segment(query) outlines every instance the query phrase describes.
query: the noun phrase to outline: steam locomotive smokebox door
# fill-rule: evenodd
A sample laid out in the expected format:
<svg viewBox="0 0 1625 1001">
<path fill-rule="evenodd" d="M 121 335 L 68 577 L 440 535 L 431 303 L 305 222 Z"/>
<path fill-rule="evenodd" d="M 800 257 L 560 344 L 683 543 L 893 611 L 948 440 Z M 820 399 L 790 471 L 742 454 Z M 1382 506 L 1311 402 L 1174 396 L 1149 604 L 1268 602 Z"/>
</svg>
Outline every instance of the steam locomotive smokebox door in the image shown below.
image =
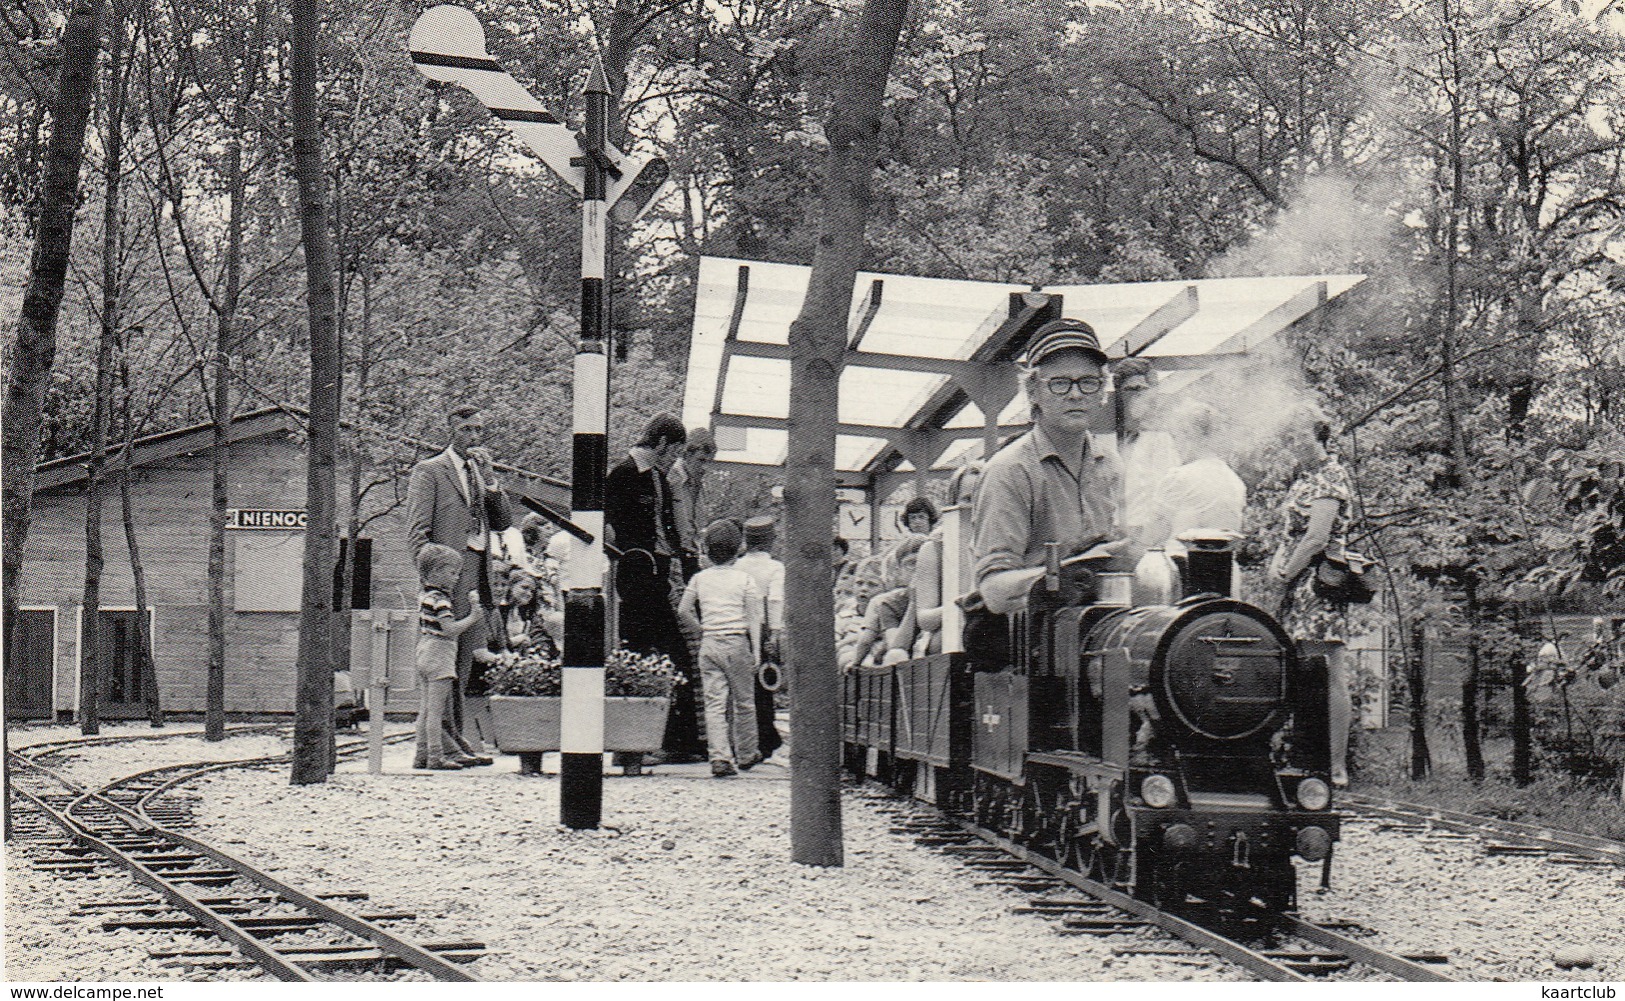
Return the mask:
<svg viewBox="0 0 1625 1001">
<path fill-rule="evenodd" d="M 1002 673 L 977 673 L 974 678 L 973 731 L 973 764 L 975 768 L 1014 782 L 1021 782 L 1028 732 L 1027 708 L 1030 680 L 1025 676 Z"/>
<path fill-rule="evenodd" d="M 1278 721 L 1287 704 L 1287 676 L 1295 661 L 1289 642 L 1276 626 L 1255 611 L 1231 602 L 1217 601 L 1196 606 L 1163 635 L 1159 661 L 1162 669 L 1156 692 L 1162 717 L 1175 719 L 1188 733 L 1213 741 L 1237 741 L 1264 734 Z"/>
</svg>

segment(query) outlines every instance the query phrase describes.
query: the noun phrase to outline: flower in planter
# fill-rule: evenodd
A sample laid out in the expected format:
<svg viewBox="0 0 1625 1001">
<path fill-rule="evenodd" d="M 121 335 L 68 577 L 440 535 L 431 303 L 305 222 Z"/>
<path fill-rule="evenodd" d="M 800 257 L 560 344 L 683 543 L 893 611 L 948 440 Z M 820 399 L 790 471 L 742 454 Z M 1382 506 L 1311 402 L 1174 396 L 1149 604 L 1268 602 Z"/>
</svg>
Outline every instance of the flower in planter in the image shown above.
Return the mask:
<svg viewBox="0 0 1625 1001">
<path fill-rule="evenodd" d="M 505 651 L 495 655 L 495 660 L 485 668 L 484 679 L 489 693 L 495 695 L 518 696 L 559 696 L 561 692 L 562 670 L 558 660 L 537 652 L 524 653 Z"/>
<path fill-rule="evenodd" d="M 605 673 L 605 695 L 612 697 L 669 697 L 674 685 L 687 683 L 668 656 L 661 654 L 640 654 L 621 648 L 608 658 Z M 495 662 L 488 666 L 484 676 L 490 694 L 510 696 L 561 696 L 562 666 L 558 659 L 539 653 L 504 652 L 497 655 Z"/>
<path fill-rule="evenodd" d="M 623 647 L 610 656 L 606 665 L 606 696 L 669 697 L 674 686 L 687 683 L 668 656 L 658 653 L 642 654 L 631 652 Z"/>
</svg>

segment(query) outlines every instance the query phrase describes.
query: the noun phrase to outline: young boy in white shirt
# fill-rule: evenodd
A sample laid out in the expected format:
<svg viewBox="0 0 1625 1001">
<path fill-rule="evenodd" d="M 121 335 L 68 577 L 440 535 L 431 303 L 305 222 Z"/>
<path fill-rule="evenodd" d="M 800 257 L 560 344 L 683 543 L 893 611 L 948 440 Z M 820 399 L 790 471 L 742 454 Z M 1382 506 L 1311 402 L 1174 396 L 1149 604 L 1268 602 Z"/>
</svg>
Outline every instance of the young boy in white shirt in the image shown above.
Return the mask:
<svg viewBox="0 0 1625 1001">
<path fill-rule="evenodd" d="M 740 527 L 730 521 L 717 521 L 705 530 L 705 550 L 713 565 L 695 574 L 685 589 L 678 610 L 678 620 L 688 635 L 700 635 L 699 671 L 703 689 L 708 747 L 713 777 L 735 776 L 739 768 L 748 769 L 760 761 L 754 697 L 755 674 L 763 620 L 763 599 L 750 574 L 735 565 L 741 549 Z"/>
</svg>

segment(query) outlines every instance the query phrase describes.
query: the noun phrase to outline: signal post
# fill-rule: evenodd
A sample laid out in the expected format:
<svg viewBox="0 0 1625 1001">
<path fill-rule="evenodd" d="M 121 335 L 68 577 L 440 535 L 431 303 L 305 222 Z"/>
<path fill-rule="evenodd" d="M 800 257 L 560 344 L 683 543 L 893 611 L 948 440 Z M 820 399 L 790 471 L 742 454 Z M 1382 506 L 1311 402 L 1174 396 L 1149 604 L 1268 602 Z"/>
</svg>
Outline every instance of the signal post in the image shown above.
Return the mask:
<svg viewBox="0 0 1625 1001">
<path fill-rule="evenodd" d="M 607 474 L 608 344 L 607 238 L 611 212 L 618 223 L 631 224 L 653 203 L 669 171 L 660 157 L 629 157 L 609 143 L 610 93 L 601 61 L 596 61 L 585 89 L 586 113 L 583 133 L 578 135 L 548 111 L 486 52 L 484 29 L 475 13 L 453 5 L 440 5 L 423 13 L 412 28 L 409 45 L 415 66 L 431 80 L 456 83 L 470 91 L 582 197 L 581 323 L 574 363 L 571 547 L 564 573 L 565 619 L 562 683 L 560 822 L 576 830 L 599 827 L 602 809 L 604 678 L 607 649 L 606 590 L 608 563 L 603 538 L 604 482 Z"/>
</svg>

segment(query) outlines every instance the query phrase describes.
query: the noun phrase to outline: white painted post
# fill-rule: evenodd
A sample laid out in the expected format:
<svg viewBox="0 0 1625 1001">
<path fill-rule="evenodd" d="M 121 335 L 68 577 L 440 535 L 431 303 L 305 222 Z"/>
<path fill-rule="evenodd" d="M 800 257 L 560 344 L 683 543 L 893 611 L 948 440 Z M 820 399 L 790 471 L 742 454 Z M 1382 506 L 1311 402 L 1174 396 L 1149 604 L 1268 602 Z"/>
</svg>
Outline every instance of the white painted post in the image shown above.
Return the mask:
<svg viewBox="0 0 1625 1001">
<path fill-rule="evenodd" d="M 375 775 L 383 774 L 383 730 L 385 722 L 385 706 L 388 690 L 388 667 L 391 625 L 387 612 L 380 618 L 371 611 L 360 612 L 371 622 L 367 686 L 369 773 Z"/>
<path fill-rule="evenodd" d="M 962 575 L 963 520 L 965 508 L 959 505 L 945 507 L 942 513 L 942 551 L 940 556 L 942 615 L 941 629 L 942 649 L 944 653 L 963 653 L 963 611 L 956 600 L 964 594 Z"/>
</svg>

